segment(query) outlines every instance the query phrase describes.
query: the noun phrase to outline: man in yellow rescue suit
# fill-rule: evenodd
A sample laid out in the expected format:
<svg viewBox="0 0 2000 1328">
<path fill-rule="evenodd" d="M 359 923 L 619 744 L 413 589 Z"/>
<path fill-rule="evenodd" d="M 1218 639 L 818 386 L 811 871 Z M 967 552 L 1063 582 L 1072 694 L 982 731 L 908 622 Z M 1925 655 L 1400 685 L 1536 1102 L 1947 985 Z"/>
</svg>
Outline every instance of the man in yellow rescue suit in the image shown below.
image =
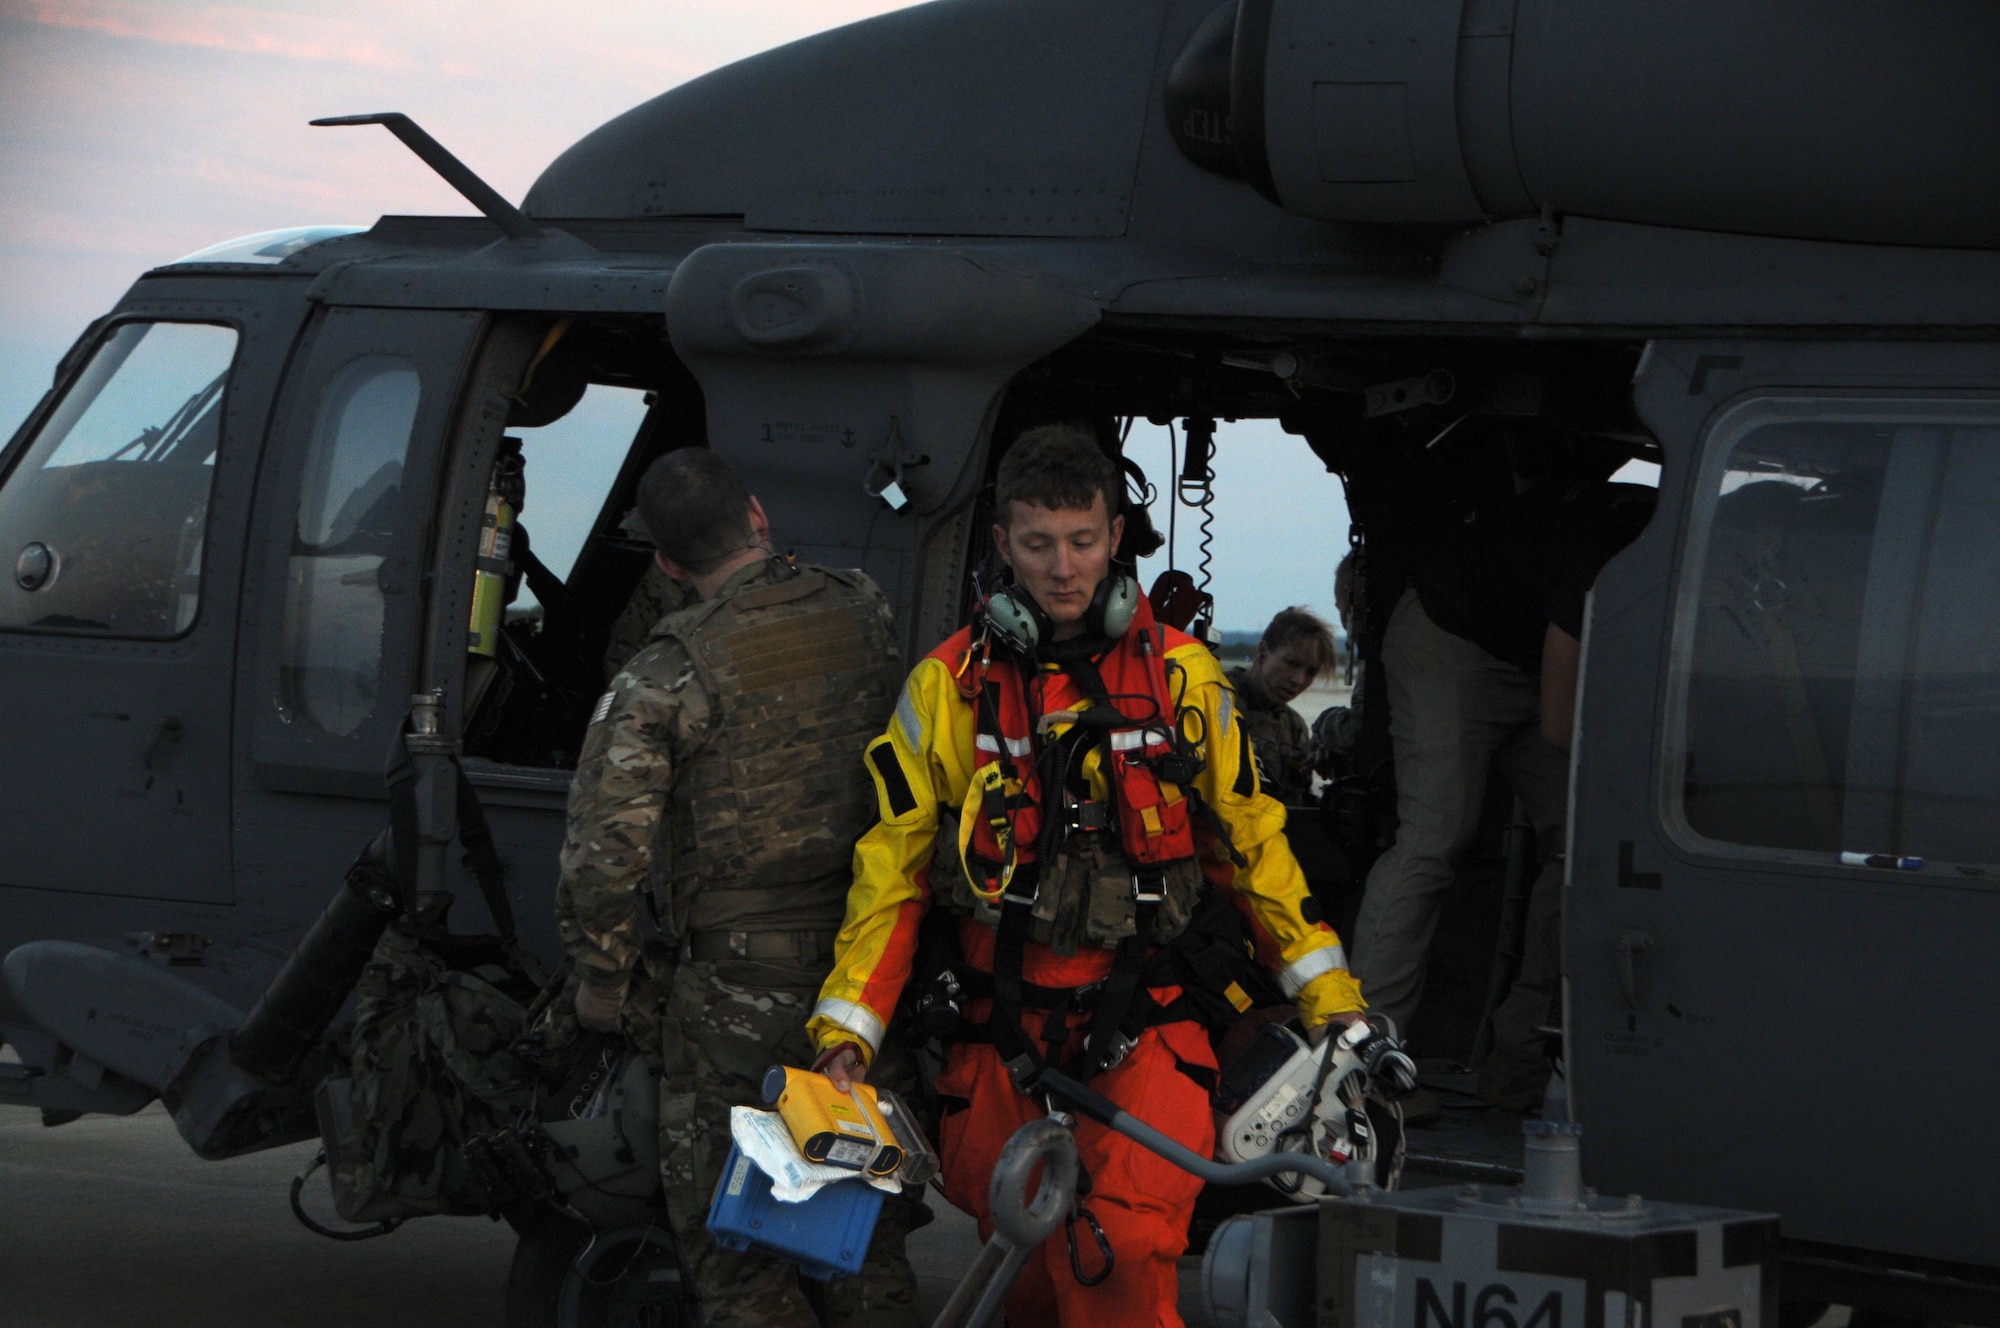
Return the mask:
<svg viewBox="0 0 2000 1328">
<path fill-rule="evenodd" d="M 994 540 L 1015 581 L 984 604 L 979 625 L 958 632 L 911 672 L 887 732 L 866 750 L 881 819 L 857 844 L 847 912 L 810 1026 L 824 1070 L 838 1087 L 865 1076 L 912 971 L 921 919 L 933 904 L 954 914 L 966 1016 L 935 1089 L 946 1105 L 939 1141 L 946 1197 L 991 1229 L 986 1195 L 994 1163 L 1009 1135 L 1046 1109 L 1015 1086 L 1040 1064 L 1068 1067 L 1114 1102 L 1203 1155 L 1213 1154 L 1214 1055 L 1166 947 L 1216 890 L 1237 906 L 1262 960 L 1313 1031 L 1360 1019 L 1363 1002 L 1336 935 L 1321 923 L 1283 835 L 1284 809 L 1260 790 L 1235 695 L 1207 648 L 1154 620 L 1134 581 L 1111 564 L 1122 530 L 1119 472 L 1088 432 L 1058 424 L 1025 433 L 1003 457 L 996 484 Z M 1006 1307 L 1013 1324 L 1178 1325 L 1176 1270 L 1200 1182 L 1137 1145 L 1087 1120 L 1076 1129 L 1086 1188 L 1078 1214 L 1026 1267 Z"/>
</svg>

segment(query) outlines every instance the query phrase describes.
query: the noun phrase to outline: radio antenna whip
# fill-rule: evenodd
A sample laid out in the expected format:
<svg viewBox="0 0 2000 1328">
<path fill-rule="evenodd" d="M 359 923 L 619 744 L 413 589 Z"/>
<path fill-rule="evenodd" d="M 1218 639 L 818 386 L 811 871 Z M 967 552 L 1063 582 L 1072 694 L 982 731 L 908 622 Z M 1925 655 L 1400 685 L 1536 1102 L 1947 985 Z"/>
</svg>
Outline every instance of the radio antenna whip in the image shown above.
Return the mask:
<svg viewBox="0 0 2000 1328">
<path fill-rule="evenodd" d="M 402 141 L 415 155 L 513 239 L 532 240 L 545 238 L 543 229 L 501 195 L 406 115 L 398 111 L 316 119 L 309 122 L 314 127 L 341 127 L 380 124 Z"/>
</svg>

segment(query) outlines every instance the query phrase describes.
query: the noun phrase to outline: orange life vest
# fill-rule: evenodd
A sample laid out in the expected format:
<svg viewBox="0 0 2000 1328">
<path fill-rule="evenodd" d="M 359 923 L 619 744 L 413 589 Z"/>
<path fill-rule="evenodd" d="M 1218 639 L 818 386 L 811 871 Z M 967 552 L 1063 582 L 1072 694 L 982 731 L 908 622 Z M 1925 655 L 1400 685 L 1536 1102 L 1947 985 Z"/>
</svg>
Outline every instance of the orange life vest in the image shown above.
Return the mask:
<svg viewBox="0 0 2000 1328">
<path fill-rule="evenodd" d="M 1190 789 L 1162 774 L 1162 767 L 1190 781 L 1199 767 L 1180 731 L 1184 718 L 1172 686 L 1166 654 L 1193 639 L 1156 622 L 1143 598 L 1129 630 L 1091 662 L 1101 689 L 1081 669 L 1071 668 L 1071 681 L 1091 704 L 1087 710 L 1066 712 L 1103 746 L 1106 774 L 1123 854 L 1140 873 L 1196 857 Z M 960 693 L 976 710 L 977 763 L 986 784 L 981 813 L 972 826 L 967 865 L 989 899 L 999 894 L 1008 869 L 1033 862 L 1050 800 L 1037 759 L 1046 741 L 1036 730 L 1057 673 L 1049 668 L 1030 674 L 1015 659 L 976 651 L 970 627 L 954 635 L 932 652 L 957 676 Z M 1067 811 L 1057 789 L 1057 814 Z"/>
</svg>

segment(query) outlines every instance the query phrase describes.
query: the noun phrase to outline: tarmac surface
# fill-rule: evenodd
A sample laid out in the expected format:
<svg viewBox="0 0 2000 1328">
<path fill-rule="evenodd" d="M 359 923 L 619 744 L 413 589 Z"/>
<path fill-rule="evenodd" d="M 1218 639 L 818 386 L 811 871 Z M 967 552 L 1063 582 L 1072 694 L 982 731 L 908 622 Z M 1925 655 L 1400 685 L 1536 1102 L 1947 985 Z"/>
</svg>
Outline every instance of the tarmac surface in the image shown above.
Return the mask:
<svg viewBox="0 0 2000 1328">
<path fill-rule="evenodd" d="M 130 1118 L 89 1117 L 49 1130 L 32 1111 L 0 1108 L 0 1323 L 10 1328 L 217 1328 L 221 1325 L 296 1328 L 499 1328 L 514 1235 L 506 1225 L 478 1218 L 435 1218 L 413 1221 L 386 1238 L 349 1243 L 329 1240 L 303 1229 L 288 1209 L 289 1182 L 313 1157 L 317 1144 L 305 1143 L 222 1162 L 201 1162 L 184 1145 L 157 1103 Z M 932 1196 L 938 1219 L 910 1239 L 923 1319 L 932 1320 L 979 1248 L 973 1222 Z M 336 1226 L 322 1173 L 311 1179 L 303 1196 L 309 1212 Z M 1183 1260 L 1183 1304 L 1198 1279 L 1198 1265 Z"/>
</svg>

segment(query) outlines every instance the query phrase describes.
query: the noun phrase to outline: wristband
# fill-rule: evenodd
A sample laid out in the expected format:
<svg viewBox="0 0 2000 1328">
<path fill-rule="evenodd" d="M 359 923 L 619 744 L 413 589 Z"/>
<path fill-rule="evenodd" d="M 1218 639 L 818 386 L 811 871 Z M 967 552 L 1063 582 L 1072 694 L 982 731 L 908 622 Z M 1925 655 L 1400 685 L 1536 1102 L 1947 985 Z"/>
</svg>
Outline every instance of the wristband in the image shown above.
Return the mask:
<svg viewBox="0 0 2000 1328">
<path fill-rule="evenodd" d="M 831 1063 L 838 1059 L 843 1052 L 853 1051 L 858 1065 L 866 1066 L 866 1058 L 859 1044 L 852 1040 L 844 1040 L 819 1054 L 811 1066 L 812 1072 L 824 1074 Z"/>
</svg>

